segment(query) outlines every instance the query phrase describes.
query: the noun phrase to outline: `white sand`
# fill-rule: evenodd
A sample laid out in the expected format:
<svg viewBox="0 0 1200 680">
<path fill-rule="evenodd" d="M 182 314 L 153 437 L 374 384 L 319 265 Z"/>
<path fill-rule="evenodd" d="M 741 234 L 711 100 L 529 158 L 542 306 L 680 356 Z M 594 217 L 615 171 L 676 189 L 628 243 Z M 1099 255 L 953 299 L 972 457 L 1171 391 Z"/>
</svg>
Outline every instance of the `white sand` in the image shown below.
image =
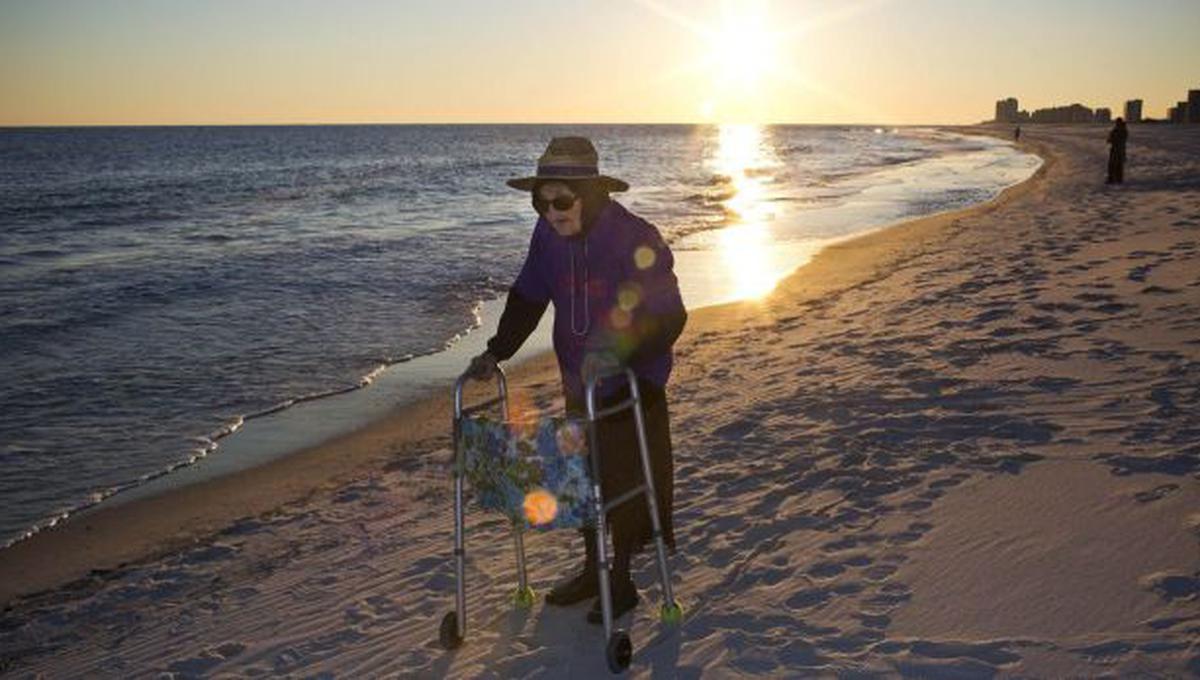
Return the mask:
<svg viewBox="0 0 1200 680">
<path fill-rule="evenodd" d="M 1200 129 L 1133 127 L 1126 186 L 1103 186 L 1104 128 L 1030 126 L 1023 137 L 1049 161 L 1036 178 L 986 207 L 909 223 L 829 249 L 764 301 L 696 313 L 679 348 L 680 365 L 671 393 L 676 448 L 678 552 L 671 561 L 686 617 L 679 630 L 664 629 L 655 618 L 659 597 L 649 556 L 636 562 L 644 602 L 626 621 L 636 645 L 632 673 L 639 676 L 781 676 L 1046 677 L 1150 674 L 1168 678 L 1200 673 L 1200 222 Z M 384 436 L 346 444 L 345 454 L 370 466 L 335 470 L 347 481 L 164 555 L 10 603 L 0 620 L 0 671 L 54 677 L 154 675 L 198 676 L 606 676 L 600 630 L 582 621 L 587 606 L 516 613 L 505 602 L 516 573 L 507 529 L 498 518 L 469 514 L 469 640 L 453 654 L 437 646 L 437 624 L 453 602 L 448 438 L 443 429 L 401 446 L 416 425 L 409 416 Z M 532 582 L 541 590 L 576 566 L 578 540 L 561 532 L 528 540 Z M 553 410 L 556 378 L 545 360 L 516 377 L 533 403 Z M 29 592 L 40 563 L 35 545 L 9 573 L 12 593 Z"/>
</svg>

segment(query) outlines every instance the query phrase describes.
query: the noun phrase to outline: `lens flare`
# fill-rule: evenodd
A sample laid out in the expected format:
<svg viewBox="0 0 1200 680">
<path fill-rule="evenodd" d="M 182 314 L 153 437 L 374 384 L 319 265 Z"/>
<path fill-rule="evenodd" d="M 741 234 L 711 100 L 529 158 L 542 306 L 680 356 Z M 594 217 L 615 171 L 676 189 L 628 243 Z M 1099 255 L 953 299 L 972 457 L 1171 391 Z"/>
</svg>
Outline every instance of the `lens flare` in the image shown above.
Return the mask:
<svg viewBox="0 0 1200 680">
<path fill-rule="evenodd" d="M 537 425 L 542 415 L 540 411 L 533 402 L 531 393 L 527 390 L 517 388 L 509 392 L 509 405 L 508 422 L 515 436 L 526 438 L 533 436 L 536 431 Z"/>
<path fill-rule="evenodd" d="M 526 519 L 533 525 L 543 525 L 552 522 L 557 514 L 558 507 L 556 497 L 544 489 L 536 489 L 527 493 L 524 499 L 523 507 Z"/>
<path fill-rule="evenodd" d="M 646 246 L 640 246 L 635 250 L 634 257 L 635 264 L 638 269 L 647 269 L 653 266 L 656 260 L 656 255 L 653 249 Z"/>
<path fill-rule="evenodd" d="M 627 329 L 632 322 L 632 314 L 621 307 L 615 307 L 610 313 L 610 322 L 613 328 L 618 331 Z"/>
<path fill-rule="evenodd" d="M 631 312 L 641 303 L 641 287 L 636 283 L 628 283 L 622 285 L 618 292 L 618 306 L 623 310 L 627 312 Z"/>
<path fill-rule="evenodd" d="M 559 451 L 565 455 L 582 455 L 586 452 L 584 428 L 576 422 L 570 421 L 563 424 L 555 433 Z"/>
</svg>

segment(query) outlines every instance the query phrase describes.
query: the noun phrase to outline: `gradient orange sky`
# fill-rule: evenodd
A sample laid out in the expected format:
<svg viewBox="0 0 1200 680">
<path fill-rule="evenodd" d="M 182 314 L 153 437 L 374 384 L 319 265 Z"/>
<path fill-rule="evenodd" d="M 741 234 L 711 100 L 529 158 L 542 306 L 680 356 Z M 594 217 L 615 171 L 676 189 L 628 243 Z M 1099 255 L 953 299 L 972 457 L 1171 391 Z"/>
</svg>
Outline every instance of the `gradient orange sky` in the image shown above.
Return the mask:
<svg viewBox="0 0 1200 680">
<path fill-rule="evenodd" d="M 510 0 L 506 2 L 343 0 L 0 0 L 0 125 L 553 122 L 972 123 L 991 117 L 995 99 L 1016 95 L 1025 109 L 1075 102 L 1119 109 L 1127 98 L 1143 98 L 1146 115 L 1158 117 L 1200 83 L 1200 7 L 1196 0 L 1113 1 L 1109 0 L 794 0 L 790 2 L 679 0 Z"/>
</svg>

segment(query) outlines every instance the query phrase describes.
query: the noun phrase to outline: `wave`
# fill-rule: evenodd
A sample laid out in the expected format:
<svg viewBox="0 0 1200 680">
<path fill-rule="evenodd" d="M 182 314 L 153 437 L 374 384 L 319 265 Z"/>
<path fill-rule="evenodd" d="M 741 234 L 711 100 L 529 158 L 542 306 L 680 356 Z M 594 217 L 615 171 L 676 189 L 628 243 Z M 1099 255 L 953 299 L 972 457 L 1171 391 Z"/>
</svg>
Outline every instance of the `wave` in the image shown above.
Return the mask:
<svg viewBox="0 0 1200 680">
<path fill-rule="evenodd" d="M 379 364 L 361 376 L 356 383 L 286 399 L 271 406 L 248 414 L 234 416 L 217 429 L 192 439 L 200 446 L 188 452 L 186 457 L 161 468 L 99 490 L 92 491 L 86 499 L 66 508 L 58 510 L 34 524 L 15 537 L 0 544 L 0 550 L 8 548 L 56 526 L 70 517 L 91 509 L 124 493 L 141 487 L 153 481 L 200 463 L 218 450 L 222 440 L 240 431 L 247 422 L 275 414 L 300 404 L 342 395 L 369 387 L 389 367 L 409 362 L 420 357 L 439 353 L 461 338 L 463 334 L 479 325 L 479 319 L 477 311 L 472 326 L 448 340 L 445 346 L 422 353 L 410 353 Z"/>
<path fill-rule="evenodd" d="M 796 145 L 787 145 L 778 150 L 779 155 L 783 156 L 800 155 L 813 153 L 814 147 L 810 144 L 798 144 Z"/>
<path fill-rule="evenodd" d="M 301 404 L 336 397 L 368 388 L 389 368 L 445 351 L 482 324 L 480 313 L 483 302 L 476 297 L 472 308 L 470 324 L 452 335 L 439 346 L 420 352 L 409 352 L 396 357 L 388 357 L 373 366 L 352 383 L 291 397 L 264 408 L 231 417 L 219 427 L 205 434 L 191 438 L 198 446 L 188 451 L 183 458 L 156 470 L 90 492 L 85 499 L 54 512 L 29 526 L 18 535 L 0 544 L 1 551 L 58 525 L 72 516 L 92 509 L 125 493 L 139 488 L 151 482 L 199 464 L 219 450 L 221 441 L 242 429 L 248 422 L 276 414 Z M 486 290 L 493 295 L 501 289 L 489 278 L 471 292 L 477 296 Z"/>
<path fill-rule="evenodd" d="M 204 234 L 189 234 L 183 237 L 184 241 L 197 242 L 226 243 L 234 241 L 239 238 L 234 235 L 222 233 L 206 233 Z"/>
<path fill-rule="evenodd" d="M 37 248 L 26 250 L 13 254 L 18 261 L 23 258 L 35 260 L 52 259 L 69 256 L 70 252 L 61 248 Z"/>
</svg>

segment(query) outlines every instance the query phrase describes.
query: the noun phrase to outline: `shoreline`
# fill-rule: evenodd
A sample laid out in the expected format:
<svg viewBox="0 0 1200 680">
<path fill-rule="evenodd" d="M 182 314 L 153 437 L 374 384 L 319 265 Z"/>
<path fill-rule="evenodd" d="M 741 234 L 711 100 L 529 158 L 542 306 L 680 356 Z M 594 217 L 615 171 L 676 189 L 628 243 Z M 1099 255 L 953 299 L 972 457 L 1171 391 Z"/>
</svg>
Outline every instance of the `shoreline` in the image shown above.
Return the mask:
<svg viewBox="0 0 1200 680">
<path fill-rule="evenodd" d="M 501 298 L 480 300 L 472 316 L 464 316 L 460 327 L 448 326 L 449 334 L 420 349 L 411 346 L 405 360 L 372 363 L 358 372 L 319 381 L 298 392 L 277 394 L 249 410 L 212 412 L 200 398 L 196 410 L 186 409 L 192 425 L 180 422 L 169 428 L 157 428 L 157 408 L 152 403 L 132 402 L 126 415 L 135 414 L 155 435 L 172 438 L 155 445 L 129 441 L 117 455 L 130 463 L 125 475 L 112 476 L 96 464 L 112 452 L 87 457 L 79 470 L 90 478 L 90 484 L 52 483 L 57 468 L 52 464 L 40 490 L 38 480 L 31 480 L 25 492 L 10 492 L 11 503 L 0 518 L 0 550 L 44 529 L 103 505 L 110 507 L 200 481 L 237 472 L 347 433 L 380 418 L 397 407 L 444 388 L 465 361 L 463 347 L 480 344 L 477 334 L 490 334 L 503 303 L 503 289 L 484 294 Z M 719 244 L 704 236 L 723 229 L 719 220 L 675 233 L 674 242 L 694 245 L 677 252 L 676 266 L 682 283 L 704 282 L 695 297 L 684 301 L 694 308 L 725 301 L 742 282 L 712 278 L 710 272 L 723 271 Z M 770 258 L 758 258 L 770 274 L 756 277 L 771 285 L 804 263 L 826 238 L 816 234 L 809 240 L 776 239 L 794 247 L 775 249 Z M 74 456 L 86 440 L 78 434 L 41 441 L 47 450 Z M 883 210 L 864 226 L 871 228 L 901 219 Z M 805 209 L 806 220 L 822 213 L 838 213 L 839 200 L 823 209 Z M 102 428 L 109 423 L 102 408 L 96 408 L 91 422 Z M 538 332 L 525 345 L 535 342 L 549 348 L 549 333 Z M 271 379 L 284 376 L 267 374 L 268 380 L 249 389 L 253 392 L 270 391 Z M 1003 188 L 985 174 L 971 185 Z M 844 224 L 857 224 L 862 220 L 842 215 Z M 1010 156 L 1021 157 L 1006 144 L 992 144 L 1005 147 Z M 706 201 L 699 193 L 684 198 Z M 940 160 L 957 155 L 934 153 Z M 764 196 L 764 204 L 775 201 L 776 196 Z M 948 182 L 934 180 L 931 185 L 942 187 Z M 855 197 L 870 191 L 850 190 Z M 372 382 L 370 391 L 361 389 L 365 382 Z M 33 497 L 29 506 L 18 499 Z M 87 421 L 76 424 L 87 432 Z M 918 167 L 930 159 L 914 162 Z"/>
<path fill-rule="evenodd" d="M 917 139 L 954 139 L 947 147 L 933 153 L 836 176 L 829 195 L 798 211 L 784 204 L 776 212 L 775 201 L 796 201 L 791 189 L 778 191 L 749 178 L 750 194 L 761 197 L 747 226 L 730 232 L 714 225 L 675 231 L 676 269 L 687 306 L 694 309 L 747 297 L 759 297 L 806 262 L 823 247 L 910 219 L 988 200 L 1009 185 L 1027 177 L 1041 161 L 1015 150 L 1007 140 L 973 142 L 965 135 L 923 127 L 911 134 Z M 1 551 L 45 529 L 100 508 L 123 504 L 210 479 L 242 471 L 349 433 L 387 416 L 395 409 L 445 389 L 470 357 L 482 350 L 482 338 L 493 331 L 503 303 L 503 296 L 477 304 L 474 320 L 435 348 L 351 378 L 351 383 L 334 381 L 261 410 L 226 417 L 221 427 L 203 432 L 182 430 L 182 440 L 199 444 L 180 456 L 150 462 L 146 457 L 156 449 L 131 443 L 127 455 L 139 464 L 152 463 L 136 477 L 105 479 L 84 489 L 67 483 L 70 493 L 49 489 L 37 509 L 18 505 L 6 510 Z M 548 322 L 534 333 L 514 361 L 521 360 L 540 347 L 550 349 Z M 747 235 L 750 239 L 746 247 L 729 247 Z M 760 245 L 767 240 L 774 244 L 769 250 Z M 943 142 L 931 142 L 935 150 Z"/>
<path fill-rule="evenodd" d="M 99 504 L 0 551 L 0 605 L 7 605 L 21 597 L 53 589 L 180 550 L 243 519 L 255 517 L 321 495 L 397 461 L 441 438 L 448 444 L 451 401 L 448 389 L 398 408 L 352 432 L 238 472 L 177 487 L 152 496 L 123 501 L 108 507 Z M 906 220 L 834 241 L 778 282 L 772 292 L 760 300 L 730 302 L 689 310 L 689 323 L 680 344 L 703 333 L 705 329 L 736 319 L 758 317 L 768 299 L 786 295 L 794 304 L 865 284 L 919 252 L 930 238 L 966 216 L 987 214 L 1028 193 L 1046 176 L 1056 155 L 1046 144 L 1024 140 L 1016 147 L 1039 157 L 1043 162 L 1033 174 L 983 203 Z M 557 385 L 557 369 L 552 350 L 548 350 L 507 367 L 510 386 Z M 972 127 L 933 129 L 1003 138 L 1007 130 Z M 478 386 L 468 394 L 484 391 Z"/>
</svg>

